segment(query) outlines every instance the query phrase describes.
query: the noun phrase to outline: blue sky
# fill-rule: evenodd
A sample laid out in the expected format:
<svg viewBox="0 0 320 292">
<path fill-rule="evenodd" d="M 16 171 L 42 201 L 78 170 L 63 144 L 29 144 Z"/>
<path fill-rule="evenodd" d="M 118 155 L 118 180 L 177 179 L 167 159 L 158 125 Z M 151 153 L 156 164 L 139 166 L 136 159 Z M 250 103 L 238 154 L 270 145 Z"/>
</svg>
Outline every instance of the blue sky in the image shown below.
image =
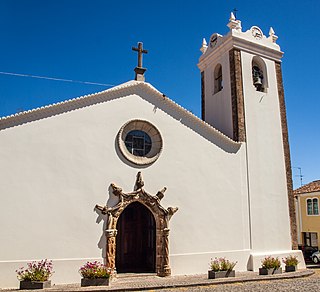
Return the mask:
<svg viewBox="0 0 320 292">
<path fill-rule="evenodd" d="M 320 163 L 319 146 L 320 142 L 319 127 L 320 100 L 317 85 L 320 81 L 320 54 L 318 53 L 320 45 L 319 20 L 320 0 L 293 1 L 217 1 L 212 0 L 192 1 L 164 0 L 160 1 L 146 0 L 133 1 L 63 0 L 0 0 L 0 11 L 1 42 L 0 51 L 0 71 L 53 77 L 117 85 L 134 78 L 133 70 L 136 65 L 137 55 L 130 48 L 142 40 L 149 53 L 144 58 L 144 66 L 147 67 L 146 80 L 175 101 L 200 117 L 200 74 L 196 65 L 201 54 L 199 50 L 203 37 L 209 38 L 212 33 L 226 34 L 228 30 L 227 24 L 231 9 L 238 8 L 237 16 L 242 22 L 243 31 L 257 24 L 267 35 L 271 25 L 279 37 L 277 42 L 285 53 L 282 64 L 293 171 L 294 186 L 299 187 L 298 167 L 302 167 L 303 182 L 307 183 L 320 178 L 319 167 Z M 26 110 L 102 90 L 108 87 L 70 83 L 4 75 L 0 74 L 0 116 L 10 115 L 22 110 Z"/>
</svg>

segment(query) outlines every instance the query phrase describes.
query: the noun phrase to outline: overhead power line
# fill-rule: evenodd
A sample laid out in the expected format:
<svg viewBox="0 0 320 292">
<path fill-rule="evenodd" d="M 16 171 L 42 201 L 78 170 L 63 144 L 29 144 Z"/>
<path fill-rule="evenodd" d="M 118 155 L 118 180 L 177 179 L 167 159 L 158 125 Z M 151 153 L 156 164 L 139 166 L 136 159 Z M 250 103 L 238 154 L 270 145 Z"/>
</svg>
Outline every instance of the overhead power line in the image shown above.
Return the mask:
<svg viewBox="0 0 320 292">
<path fill-rule="evenodd" d="M 83 81 L 68 79 L 59 78 L 44 76 L 33 75 L 29 74 L 25 74 L 8 72 L 4 72 L 0 71 L 0 74 L 5 75 L 15 76 L 22 77 L 27 77 L 31 78 L 44 79 L 49 80 L 66 82 L 77 83 L 85 84 L 90 85 L 106 86 L 109 87 L 114 86 L 113 84 L 109 84 L 99 83 L 95 82 Z"/>
</svg>

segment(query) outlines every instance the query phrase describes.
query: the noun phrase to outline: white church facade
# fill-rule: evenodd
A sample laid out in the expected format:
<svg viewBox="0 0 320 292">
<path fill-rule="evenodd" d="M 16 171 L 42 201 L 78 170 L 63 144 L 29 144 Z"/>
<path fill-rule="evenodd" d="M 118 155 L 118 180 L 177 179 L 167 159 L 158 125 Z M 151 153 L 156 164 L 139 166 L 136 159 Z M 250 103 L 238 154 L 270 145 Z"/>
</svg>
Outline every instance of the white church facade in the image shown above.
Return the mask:
<svg viewBox="0 0 320 292">
<path fill-rule="evenodd" d="M 181 107 L 144 80 L 142 64 L 136 68 L 136 79 L 104 91 L 10 116 L 0 118 L 0 192 L 1 196 L 0 215 L 1 234 L 0 255 L 0 287 L 17 287 L 15 270 L 32 260 L 53 259 L 55 273 L 52 279 L 53 283 L 76 283 L 80 281 L 79 267 L 89 260 L 100 260 L 115 268 L 118 273 L 135 272 L 152 272 L 161 276 L 206 273 L 211 258 L 224 257 L 237 262 L 237 271 L 257 270 L 263 258 L 269 255 L 281 257 L 291 254 L 299 256 L 299 268 L 305 268 L 301 252 L 297 250 L 295 217 L 293 203 L 290 159 L 281 70 L 281 58 L 283 54 L 276 42 L 277 38 L 272 29 L 267 38 L 256 25 L 244 33 L 240 21 L 231 16 L 229 24 L 230 32 L 224 36 L 213 34 L 208 45 L 203 42 L 199 64 L 202 92 L 202 120 Z"/>
</svg>

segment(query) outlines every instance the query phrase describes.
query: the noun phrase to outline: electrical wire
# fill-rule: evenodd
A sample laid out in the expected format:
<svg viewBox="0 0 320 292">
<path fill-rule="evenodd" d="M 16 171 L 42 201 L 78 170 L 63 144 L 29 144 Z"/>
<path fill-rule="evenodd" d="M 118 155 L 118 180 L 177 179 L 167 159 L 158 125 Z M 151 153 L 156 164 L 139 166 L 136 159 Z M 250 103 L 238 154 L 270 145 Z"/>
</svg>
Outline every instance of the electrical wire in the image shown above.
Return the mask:
<svg viewBox="0 0 320 292">
<path fill-rule="evenodd" d="M 77 83 L 85 84 L 90 85 L 106 86 L 109 87 L 114 86 L 116 85 L 100 83 L 95 82 L 83 81 L 68 79 L 59 78 L 44 76 L 33 75 L 29 74 L 25 74 L 8 72 L 4 72 L 0 71 L 0 74 L 5 75 L 15 76 L 22 77 L 27 77 L 31 78 L 44 79 L 49 80 L 66 82 Z"/>
</svg>

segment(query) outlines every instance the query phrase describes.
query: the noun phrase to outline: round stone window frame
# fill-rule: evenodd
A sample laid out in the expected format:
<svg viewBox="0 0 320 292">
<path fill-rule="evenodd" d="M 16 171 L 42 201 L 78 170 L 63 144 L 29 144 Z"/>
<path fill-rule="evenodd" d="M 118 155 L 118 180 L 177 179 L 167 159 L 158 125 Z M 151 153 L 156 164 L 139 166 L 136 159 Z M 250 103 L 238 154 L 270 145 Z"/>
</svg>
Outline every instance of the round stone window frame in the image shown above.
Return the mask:
<svg viewBox="0 0 320 292">
<path fill-rule="evenodd" d="M 163 142 L 162 137 L 159 130 L 155 126 L 149 122 L 145 120 L 135 119 L 136 120 L 131 120 L 124 124 L 119 131 L 118 136 L 117 143 L 118 141 L 118 146 L 122 155 L 129 161 L 137 165 L 146 165 L 151 164 L 156 161 L 159 157 L 162 151 L 163 146 Z M 144 156 L 136 156 L 129 152 L 125 144 L 126 135 L 133 130 L 137 130 L 142 131 L 149 135 L 151 139 L 151 148 L 149 152 Z"/>
</svg>

